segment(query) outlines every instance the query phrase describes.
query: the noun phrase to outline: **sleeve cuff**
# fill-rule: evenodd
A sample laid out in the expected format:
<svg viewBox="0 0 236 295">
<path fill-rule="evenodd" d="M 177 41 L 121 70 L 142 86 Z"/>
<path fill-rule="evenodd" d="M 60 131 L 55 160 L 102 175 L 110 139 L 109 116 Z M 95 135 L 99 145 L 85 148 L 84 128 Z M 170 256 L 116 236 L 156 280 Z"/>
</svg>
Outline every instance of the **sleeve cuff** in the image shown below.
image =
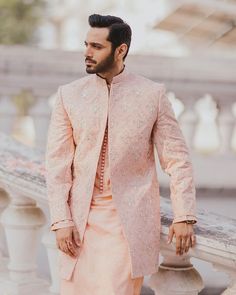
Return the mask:
<svg viewBox="0 0 236 295">
<path fill-rule="evenodd" d="M 51 230 L 54 231 L 61 228 L 65 228 L 70 226 L 74 226 L 74 224 L 73 220 L 71 220 L 67 219 L 69 220 L 64 220 L 56 222 L 51 225 Z"/>
<path fill-rule="evenodd" d="M 174 219 L 172 223 L 175 223 L 189 220 L 193 220 L 197 222 L 197 220 L 196 216 L 192 215 L 183 215 L 185 216 L 181 216 L 174 218 Z"/>
</svg>

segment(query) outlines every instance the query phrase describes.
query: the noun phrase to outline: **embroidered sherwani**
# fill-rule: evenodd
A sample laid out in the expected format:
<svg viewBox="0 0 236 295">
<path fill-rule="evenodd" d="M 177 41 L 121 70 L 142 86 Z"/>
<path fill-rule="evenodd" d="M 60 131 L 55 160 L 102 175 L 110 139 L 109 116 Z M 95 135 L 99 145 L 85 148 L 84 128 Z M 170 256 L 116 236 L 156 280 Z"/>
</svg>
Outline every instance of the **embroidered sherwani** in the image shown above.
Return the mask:
<svg viewBox="0 0 236 295">
<path fill-rule="evenodd" d="M 156 147 L 162 169 L 170 175 L 170 186 L 174 222 L 182 221 L 188 219 L 195 219 L 195 191 L 192 166 L 186 144 L 170 103 L 167 98 L 164 85 L 152 81 L 141 76 L 130 73 L 126 70 L 113 78 L 109 94 L 105 80 L 97 75 L 89 75 L 59 88 L 57 98 L 53 110 L 48 135 L 48 142 L 46 156 L 47 185 L 49 204 L 51 215 L 52 230 L 64 222 L 76 226 L 82 242 L 85 235 L 89 215 L 96 181 L 96 174 L 106 127 L 108 121 L 109 163 L 110 186 L 114 206 L 127 242 L 130 258 L 132 279 L 157 272 L 159 263 L 160 235 L 160 207 L 159 186 L 154 155 L 154 147 Z M 60 259 L 60 274 L 62 278 L 70 280 L 78 258 L 72 258 L 61 252 Z"/>
<path fill-rule="evenodd" d="M 70 280 L 61 280 L 60 295 L 111 295 L 115 294 L 130 295 L 140 295 L 143 280 L 143 276 L 131 279 L 131 269 L 130 256 L 127 241 L 124 235 L 118 214 L 113 202 L 110 181 L 108 149 L 108 124 L 107 124 L 97 169 L 90 209 L 82 245 L 81 246 L 79 256 Z M 59 222 L 53 225 L 54 229 L 66 226 L 66 222 Z"/>
</svg>

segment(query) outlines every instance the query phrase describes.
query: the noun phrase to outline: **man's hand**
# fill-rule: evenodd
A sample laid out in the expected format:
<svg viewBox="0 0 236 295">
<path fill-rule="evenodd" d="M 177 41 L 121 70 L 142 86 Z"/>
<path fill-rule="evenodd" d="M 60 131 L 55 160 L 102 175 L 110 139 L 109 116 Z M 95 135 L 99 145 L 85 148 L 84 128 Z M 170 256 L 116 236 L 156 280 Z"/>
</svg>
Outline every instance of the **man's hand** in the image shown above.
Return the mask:
<svg viewBox="0 0 236 295">
<path fill-rule="evenodd" d="M 173 223 L 169 228 L 169 232 L 168 239 L 167 243 L 170 244 L 172 241 L 174 235 L 175 235 L 176 241 L 176 254 L 181 256 L 184 252 L 187 253 L 190 247 L 194 247 L 196 242 L 195 236 L 194 235 L 193 226 L 192 224 L 188 224 L 184 222 Z"/>
<path fill-rule="evenodd" d="M 79 234 L 75 226 L 71 226 L 69 227 L 61 228 L 56 230 L 56 235 L 57 247 L 63 252 L 69 255 L 74 258 L 75 257 L 78 255 L 78 251 L 80 246 L 80 239 Z"/>
</svg>

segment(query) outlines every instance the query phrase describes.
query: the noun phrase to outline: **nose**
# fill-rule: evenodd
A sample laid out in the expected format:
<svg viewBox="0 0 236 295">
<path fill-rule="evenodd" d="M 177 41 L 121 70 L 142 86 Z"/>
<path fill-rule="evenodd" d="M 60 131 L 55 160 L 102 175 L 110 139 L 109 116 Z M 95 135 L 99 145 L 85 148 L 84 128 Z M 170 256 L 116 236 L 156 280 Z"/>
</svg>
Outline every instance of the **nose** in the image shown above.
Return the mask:
<svg viewBox="0 0 236 295">
<path fill-rule="evenodd" d="M 84 55 L 86 57 L 90 57 L 91 59 L 92 55 L 92 52 L 90 48 L 89 47 L 88 45 L 85 50 Z"/>
</svg>

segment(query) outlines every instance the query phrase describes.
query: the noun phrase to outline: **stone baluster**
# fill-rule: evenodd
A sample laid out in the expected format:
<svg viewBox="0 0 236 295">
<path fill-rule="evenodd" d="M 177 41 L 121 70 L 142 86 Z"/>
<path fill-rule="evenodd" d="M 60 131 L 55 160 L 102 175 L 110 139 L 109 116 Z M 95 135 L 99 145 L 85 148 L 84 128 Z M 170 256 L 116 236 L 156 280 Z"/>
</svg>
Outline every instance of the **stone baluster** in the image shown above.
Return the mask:
<svg viewBox="0 0 236 295">
<path fill-rule="evenodd" d="M 11 98 L 7 96 L 3 96 L 0 100 L 0 131 L 10 135 L 13 131 L 15 120 L 17 113 L 17 109 L 13 102 L 12 102 Z"/>
<path fill-rule="evenodd" d="M 36 102 L 30 110 L 29 113 L 33 118 L 35 130 L 35 146 L 43 150 L 45 149 L 47 140 L 47 132 L 50 118 L 51 110 L 48 103 L 48 99 L 40 98 L 36 98 Z"/>
<path fill-rule="evenodd" d="M 197 121 L 197 117 L 196 113 L 193 108 L 193 103 L 191 104 L 188 102 L 189 103 L 185 104 L 185 109 L 183 112 L 179 117 L 179 122 L 184 135 L 188 146 L 190 149 L 193 148 L 193 141 L 195 130 L 196 125 Z"/>
<path fill-rule="evenodd" d="M 170 249 L 169 247 L 165 246 L 161 252 L 164 258 L 163 262 L 161 264 L 157 273 L 152 275 L 149 280 L 148 284 L 151 289 L 155 292 L 155 295 L 196 295 L 204 288 L 202 279 L 200 275 L 190 262 L 189 256 L 185 254 L 182 256 L 177 256 L 175 253 L 175 249 Z"/>
<path fill-rule="evenodd" d="M 5 258 L 7 254 L 6 248 L 7 250 L 5 236 L 3 228 L 1 224 L 0 222 L 0 271 L 5 269 Z M 0 189 L 0 218 L 3 211 L 7 206 L 9 202 L 9 198 L 6 192 L 1 187 Z"/>
<path fill-rule="evenodd" d="M 59 265 L 59 261 L 58 250 L 56 244 L 55 233 L 49 230 L 48 230 L 44 233 L 42 241 L 45 246 L 47 250 L 47 254 L 48 258 L 50 271 L 51 277 L 51 281 L 50 292 L 57 294 L 59 294 L 60 282 L 59 277 L 59 273 L 58 269 Z"/>
<path fill-rule="evenodd" d="M 45 223 L 45 217 L 41 209 L 36 205 L 35 201 L 25 196 L 20 192 L 9 187 L 7 187 L 7 191 L 10 197 L 11 201 L 8 207 L 2 212 L 1 221 L 4 228 L 6 237 L 9 254 L 8 275 L 5 280 L 0 280 L 0 290 L 4 290 L 8 294 L 31 294 L 49 284 L 45 281 L 38 278 L 36 274 L 36 265 L 37 249 L 39 242 L 40 227 Z"/>
<path fill-rule="evenodd" d="M 218 120 L 221 144 L 220 151 L 223 154 L 229 153 L 232 151 L 231 148 L 231 143 L 234 125 L 235 123 L 235 119 L 233 115 L 232 109 L 232 105 L 230 104 L 220 105 L 220 112 L 218 118 Z"/>
</svg>

